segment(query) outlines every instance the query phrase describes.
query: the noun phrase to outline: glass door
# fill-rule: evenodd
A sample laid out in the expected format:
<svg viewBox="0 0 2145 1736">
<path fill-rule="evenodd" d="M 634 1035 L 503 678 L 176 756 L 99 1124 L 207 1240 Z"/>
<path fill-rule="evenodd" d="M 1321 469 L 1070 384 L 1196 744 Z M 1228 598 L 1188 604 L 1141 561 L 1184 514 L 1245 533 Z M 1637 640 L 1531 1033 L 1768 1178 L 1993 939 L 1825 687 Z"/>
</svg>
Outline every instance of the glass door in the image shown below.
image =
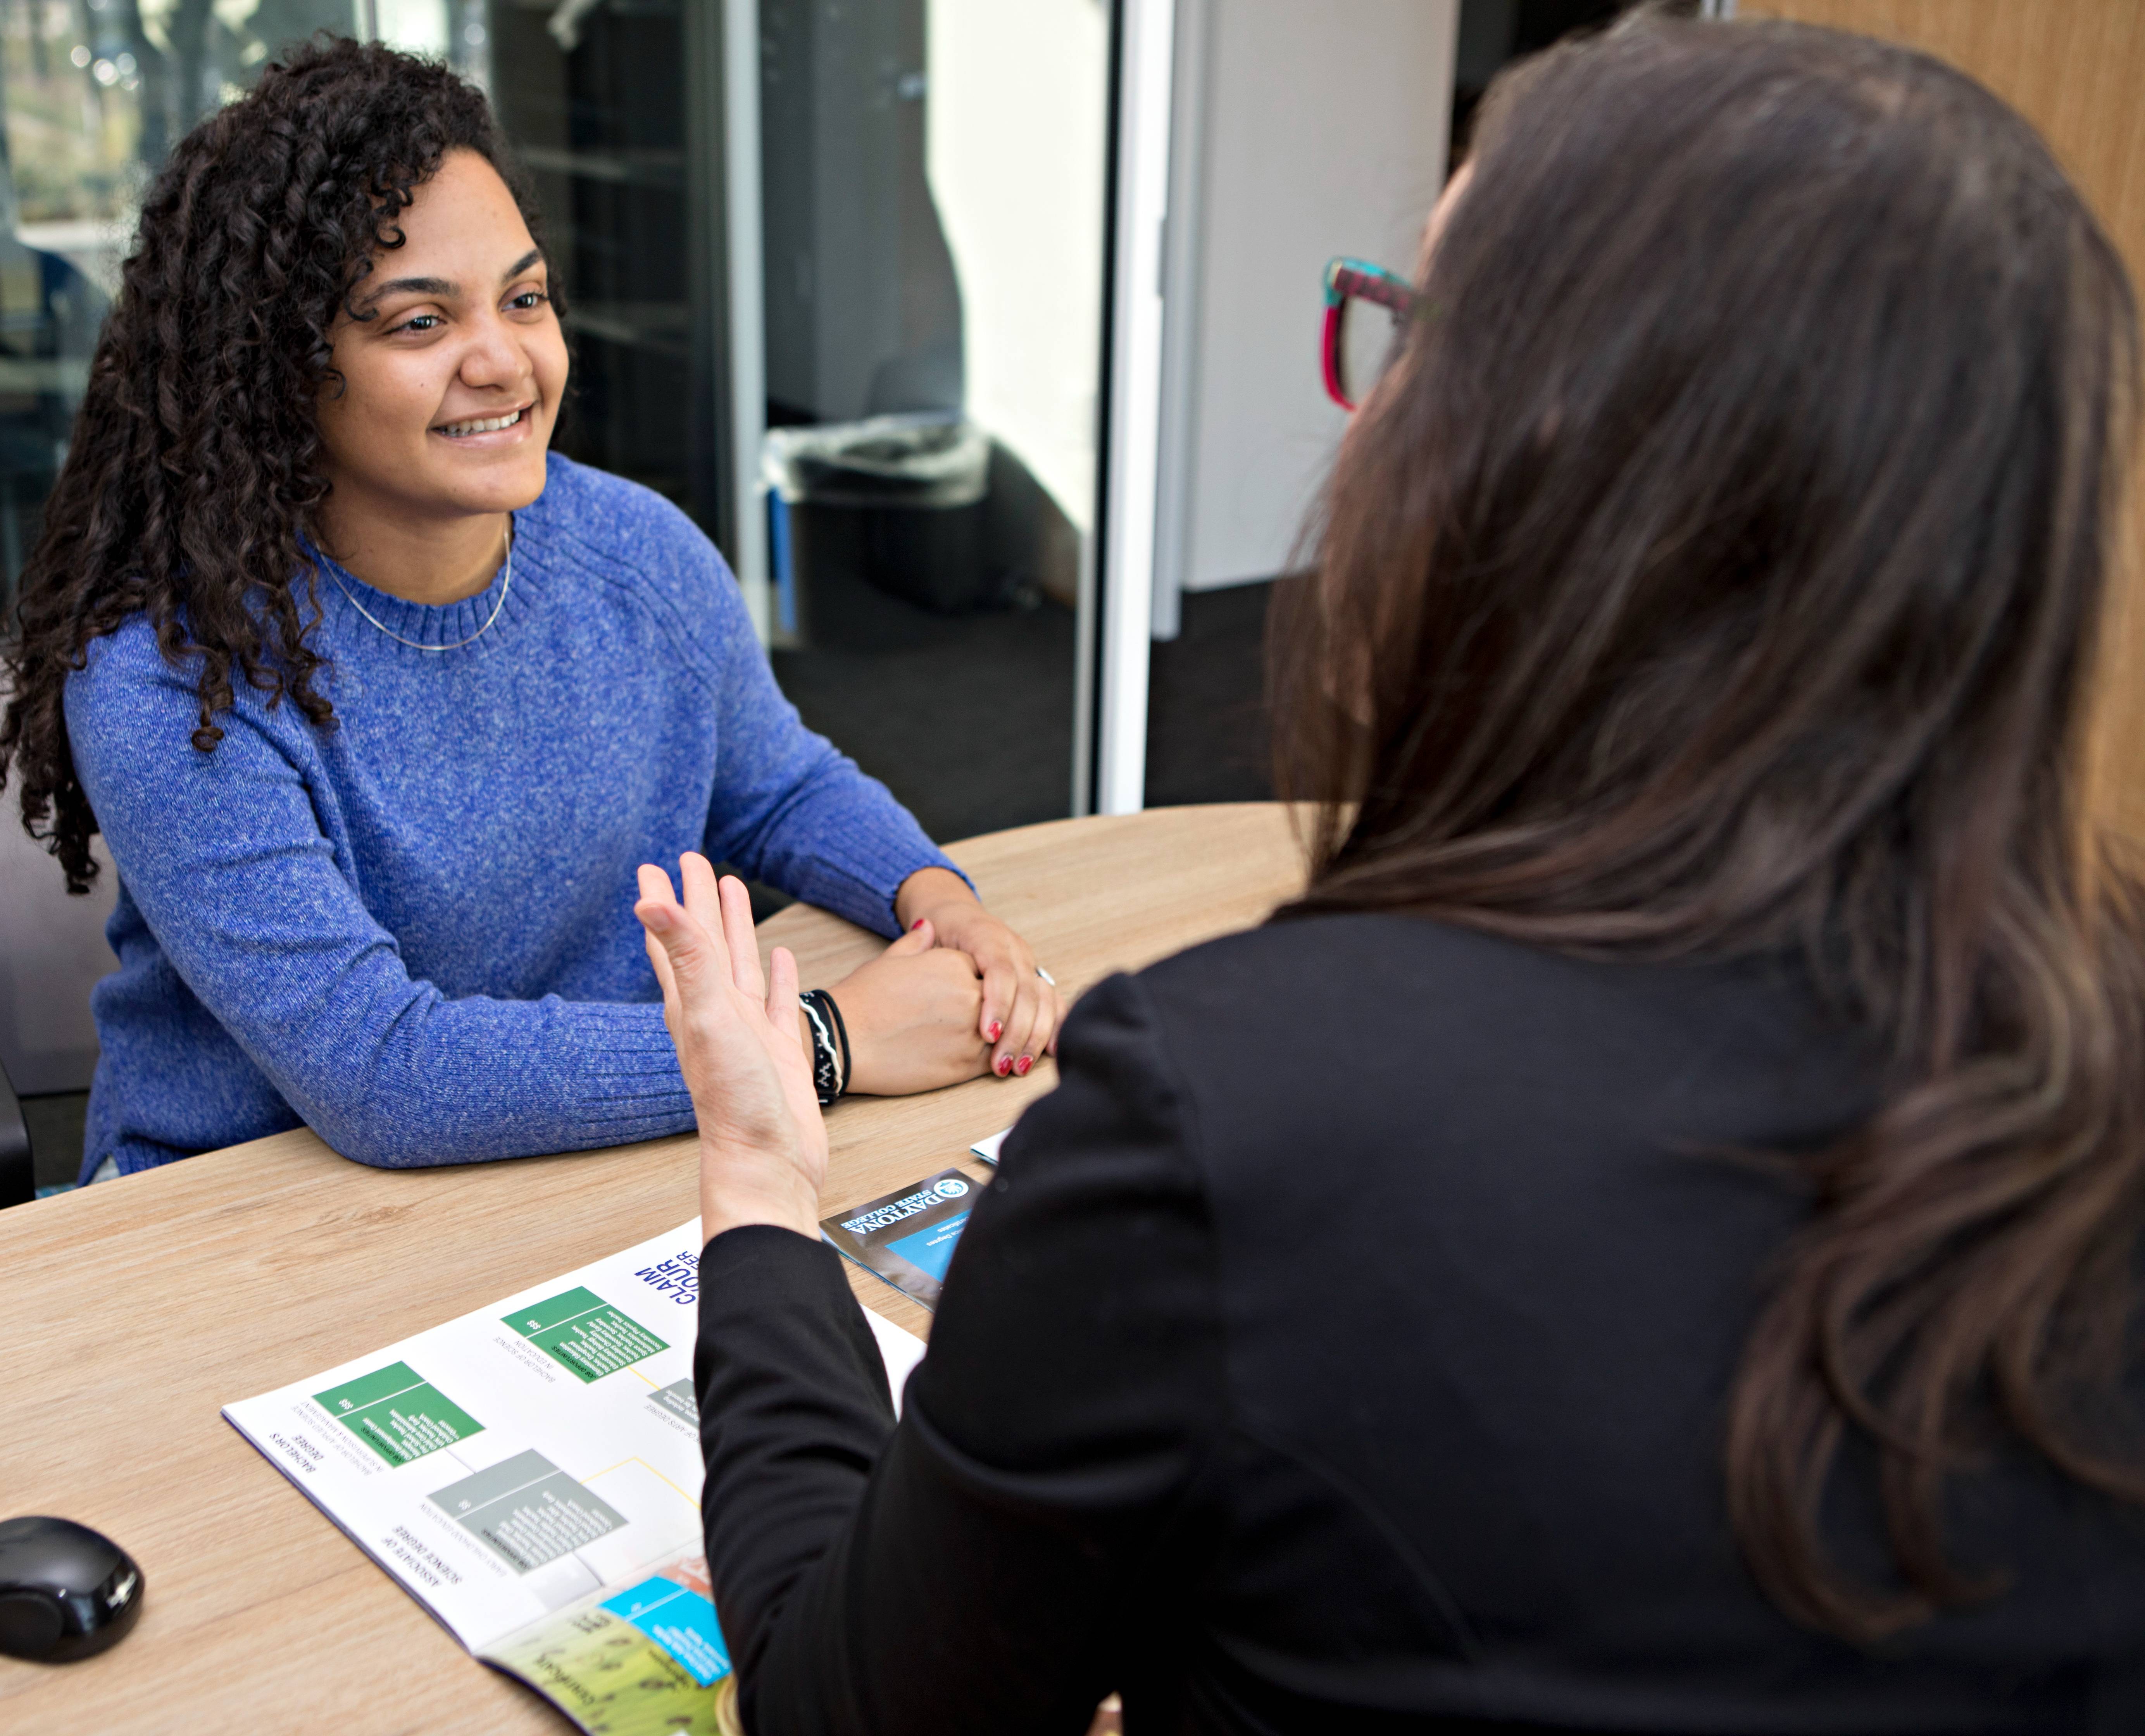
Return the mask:
<svg viewBox="0 0 2145 1736">
<path fill-rule="evenodd" d="M 1110 154 L 1112 11 L 1102 0 L 757 0 L 766 431 L 758 478 L 769 512 L 769 629 L 777 676 L 807 720 L 887 783 L 936 837 L 947 839 L 1064 815 L 1075 808 L 1075 741 L 1094 589 Z"/>
</svg>

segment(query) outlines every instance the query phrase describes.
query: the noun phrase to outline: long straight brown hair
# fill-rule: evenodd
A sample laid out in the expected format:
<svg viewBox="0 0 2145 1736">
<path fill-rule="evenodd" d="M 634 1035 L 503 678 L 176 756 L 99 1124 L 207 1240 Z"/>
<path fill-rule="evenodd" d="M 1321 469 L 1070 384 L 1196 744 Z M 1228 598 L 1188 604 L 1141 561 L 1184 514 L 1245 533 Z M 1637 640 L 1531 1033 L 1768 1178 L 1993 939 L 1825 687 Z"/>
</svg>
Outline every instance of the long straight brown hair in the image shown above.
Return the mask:
<svg viewBox="0 0 2145 1736">
<path fill-rule="evenodd" d="M 1525 63 L 1496 86 L 1481 112 L 1471 172 L 1426 262 L 1421 308 L 1346 438 L 1314 529 L 1311 574 L 1279 599 L 1270 642 L 1280 788 L 1317 801 L 1311 883 L 1289 913 L 1405 910 L 1577 953 L 1660 958 L 1799 953 L 1825 997 L 1867 1027 L 1889 1066 L 1880 1108 L 1827 1151 L 1789 1160 L 1812 1200 L 1806 1225 L 1768 1274 L 1728 1403 L 1724 1456 L 1729 1516 L 1757 1581 L 1794 1619 L 1867 1641 L 1998 1586 L 1953 1566 L 1939 1516 L 1944 1485 L 2007 1429 L 2074 1479 L 2127 1500 L 2145 1499 L 2132 1420 L 2120 1402 L 2145 1196 L 2145 967 L 2138 898 L 2085 811 L 2088 740 L 2129 460 L 2138 361 L 2133 297 L 2118 257 L 2034 133 L 1972 81 L 1918 53 L 1813 28 L 1645 17 Z M 1850 1432 L 1874 1447 L 1899 1582 L 1879 1587 L 1841 1571 L 1819 1534 L 1819 1500 Z"/>
</svg>

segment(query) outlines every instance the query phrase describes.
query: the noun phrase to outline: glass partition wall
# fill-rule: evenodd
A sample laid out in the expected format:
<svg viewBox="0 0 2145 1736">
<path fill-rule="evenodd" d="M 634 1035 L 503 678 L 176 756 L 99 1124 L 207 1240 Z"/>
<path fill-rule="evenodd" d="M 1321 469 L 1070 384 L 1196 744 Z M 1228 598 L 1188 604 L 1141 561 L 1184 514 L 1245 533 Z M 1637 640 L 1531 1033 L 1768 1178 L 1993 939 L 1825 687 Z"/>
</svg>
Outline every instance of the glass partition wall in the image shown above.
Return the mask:
<svg viewBox="0 0 2145 1736">
<path fill-rule="evenodd" d="M 954 838 L 1070 813 L 1083 593 L 1091 591 L 1104 278 L 1112 12 L 1101 0 L 759 1 L 767 435 L 774 660 L 779 679 L 805 716 L 893 788 L 937 837 Z"/>
</svg>

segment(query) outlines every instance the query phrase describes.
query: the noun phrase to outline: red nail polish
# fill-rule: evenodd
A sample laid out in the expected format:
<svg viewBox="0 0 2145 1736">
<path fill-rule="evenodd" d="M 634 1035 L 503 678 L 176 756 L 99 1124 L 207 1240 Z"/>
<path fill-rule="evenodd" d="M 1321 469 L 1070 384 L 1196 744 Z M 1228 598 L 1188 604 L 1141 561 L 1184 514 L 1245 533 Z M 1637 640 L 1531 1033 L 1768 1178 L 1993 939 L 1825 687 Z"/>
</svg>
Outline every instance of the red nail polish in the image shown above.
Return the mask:
<svg viewBox="0 0 2145 1736">
<path fill-rule="evenodd" d="M 1013 1065 L 1012 1057 L 1000 1057 L 996 1063 L 995 1071 L 999 1077 L 1005 1077 L 1009 1073 Z"/>
<path fill-rule="evenodd" d="M 1033 1063 L 1033 1057 L 1023 1055 L 1015 1063 L 1014 1071 L 1018 1075 L 1024 1077 L 1029 1072 Z"/>
<path fill-rule="evenodd" d="M 911 933 L 923 927 L 924 918 L 919 918 L 910 925 Z"/>
<path fill-rule="evenodd" d="M 987 1028 L 985 1034 L 987 1041 L 996 1042 L 1003 1034 L 1003 1022 L 993 1020 Z"/>
</svg>

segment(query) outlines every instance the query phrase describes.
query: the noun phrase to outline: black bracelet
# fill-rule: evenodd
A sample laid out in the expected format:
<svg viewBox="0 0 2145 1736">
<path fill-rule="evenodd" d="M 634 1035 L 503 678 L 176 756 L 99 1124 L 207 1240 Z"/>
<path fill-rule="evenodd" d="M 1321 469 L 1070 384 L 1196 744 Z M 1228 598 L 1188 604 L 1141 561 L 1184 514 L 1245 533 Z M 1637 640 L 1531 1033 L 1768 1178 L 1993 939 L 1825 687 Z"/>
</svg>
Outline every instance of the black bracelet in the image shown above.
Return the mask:
<svg viewBox="0 0 2145 1736">
<path fill-rule="evenodd" d="M 847 1092 L 851 1072 L 851 1057 L 845 1023 L 837 1003 L 828 991 L 817 989 L 801 992 L 799 1000 L 813 1035 L 814 1087 L 821 1106 L 831 1104 Z"/>
<path fill-rule="evenodd" d="M 844 1081 L 832 1026 L 821 1004 L 824 998 L 823 991 L 807 991 L 799 995 L 799 1003 L 812 1035 L 814 1082 L 817 1100 L 823 1107 L 834 1102 L 841 1094 Z"/>
<path fill-rule="evenodd" d="M 839 1092 L 846 1095 L 853 1072 L 851 1055 L 845 1023 L 838 1004 L 829 991 L 822 990 L 815 992 L 821 1004 L 831 1017 L 840 1048 L 840 1067 Z"/>
</svg>

